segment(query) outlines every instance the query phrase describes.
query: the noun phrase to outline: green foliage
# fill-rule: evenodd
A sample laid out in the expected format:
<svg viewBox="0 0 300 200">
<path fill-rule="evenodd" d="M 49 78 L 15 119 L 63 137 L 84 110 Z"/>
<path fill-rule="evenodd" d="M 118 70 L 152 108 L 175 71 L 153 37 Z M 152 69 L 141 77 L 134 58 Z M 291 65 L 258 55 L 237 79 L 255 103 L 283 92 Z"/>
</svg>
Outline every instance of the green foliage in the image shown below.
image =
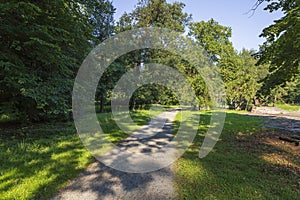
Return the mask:
<svg viewBox="0 0 300 200">
<path fill-rule="evenodd" d="M 126 69 L 126 68 L 122 66 L 122 64 L 118 61 L 121 59 L 118 59 L 112 63 L 105 71 L 101 77 L 98 84 L 96 94 L 96 104 L 99 103 L 100 107 L 97 111 L 104 112 L 104 108 L 109 99 L 110 95 L 111 92 L 117 82 L 122 76 L 125 73 Z"/>
<path fill-rule="evenodd" d="M 265 102 L 266 103 L 271 103 L 275 104 L 280 103 L 299 104 L 300 102 L 300 82 L 299 75 L 297 75 L 289 81 L 287 81 L 278 85 L 276 85 L 269 89 L 270 91 L 264 94 L 265 90 L 260 90 L 259 92 L 261 100 Z M 264 87 L 261 89 L 265 89 Z"/>
<path fill-rule="evenodd" d="M 98 27 L 100 22 L 104 17 L 98 19 L 93 12 L 99 12 L 99 10 L 92 10 L 92 6 L 107 5 L 107 1 L 101 1 L 101 4 L 95 4 L 95 2 L 58 0 L 46 2 L 18 1 L 1 2 L 0 6 L 1 12 L 0 20 L 1 25 L 0 32 L 1 37 L 0 76 L 0 93 L 1 95 L 0 104 L 10 103 L 9 107 L 14 108 L 17 113 L 23 118 L 33 121 L 45 120 L 51 118 L 65 117 L 70 107 L 72 86 L 76 72 L 84 57 L 91 48 L 90 41 L 96 36 L 99 40 L 101 36 L 98 29 L 98 36 L 94 34 L 96 25 Z M 97 18 L 97 23 L 91 24 L 91 18 Z M 111 3 L 108 11 L 112 12 Z"/>
<path fill-rule="evenodd" d="M 252 57 L 254 51 L 249 51 L 244 49 L 238 54 L 238 58 L 236 64 L 235 79 L 231 81 L 226 83 L 228 92 L 227 97 L 230 105 L 232 105 L 234 109 L 244 109 L 251 110 L 253 102 L 258 90 L 260 89 L 261 85 L 260 81 L 268 74 L 268 66 L 262 65 L 256 66 L 257 60 Z"/>
<path fill-rule="evenodd" d="M 1 54 L 1 77 L 3 77 L 1 84 L 1 88 L 8 101 L 15 104 L 21 112 L 25 112 L 31 120 L 37 119 L 40 112 L 47 112 L 49 105 L 58 103 L 59 105 L 51 111 L 60 113 L 63 109 L 68 103 L 69 98 L 63 94 L 71 92 L 70 84 L 72 83 L 69 78 L 72 74 L 72 67 L 78 65 L 76 62 L 78 55 L 74 56 L 72 51 L 80 47 L 75 42 L 76 37 L 72 37 L 71 29 L 73 30 L 72 24 L 80 28 L 80 24 L 76 22 L 71 14 L 65 6 L 63 1 L 57 1 L 50 4 L 46 4 L 23 2 L 17 2 L 1 3 L 1 10 L 5 10 L 1 14 L 1 24 L 4 24 L 1 29 L 2 40 L 1 41 L 1 50 L 4 54 Z M 61 94 L 59 90 L 63 90 L 63 86 L 70 88 Z M 52 94 L 61 96 L 58 102 Z M 61 88 L 57 88 L 56 84 L 60 84 Z M 59 91 L 50 91 L 55 89 Z"/>
<path fill-rule="evenodd" d="M 141 27 L 160 27 L 182 32 L 189 30 L 189 37 L 193 39 L 207 51 L 212 62 L 218 66 L 227 90 L 229 106 L 236 109 L 246 108 L 251 104 L 260 86 L 259 96 L 270 101 L 278 100 L 293 103 L 299 102 L 299 81 L 295 78 L 299 72 L 299 2 L 294 0 L 258 0 L 270 3 L 265 9 L 271 12 L 281 9 L 284 13 L 284 17 L 265 29 L 261 35 L 267 39 L 258 55 L 260 60 L 255 68 L 256 60 L 249 56 L 254 53 L 244 50 L 239 53 L 235 52 L 230 39 L 232 32 L 231 28 L 221 25 L 213 19 L 206 22 L 192 22 L 192 16 L 183 11 L 185 5 L 179 2 L 169 3 L 165 0 L 139 0 L 134 10 L 130 13 L 125 13 L 114 28 L 113 15 L 115 11 L 110 1 L 106 0 L 59 0 L 50 2 L 26 1 L 1 1 L 0 8 L 0 47 L 1 51 L 0 60 L 0 114 L 15 116 L 20 119 L 35 121 L 66 118 L 71 106 L 71 95 L 74 78 L 83 59 L 92 48 L 114 33 Z M 208 90 L 202 77 L 193 66 L 186 61 L 181 59 L 180 55 L 176 55 L 160 50 L 143 49 L 131 52 L 117 59 L 104 74 L 99 82 L 96 94 L 96 104 L 100 105 L 99 111 L 103 112 L 105 105 L 109 102 L 112 90 L 116 82 L 127 70 L 145 63 L 159 63 L 176 68 L 185 75 L 193 87 L 201 106 L 209 104 L 210 100 Z M 146 86 L 135 93 L 130 106 L 132 108 L 154 103 L 167 104 L 178 104 L 177 100 L 172 92 L 161 86 Z M 266 65 L 270 70 L 269 75 L 262 81 L 266 74 Z"/>
<path fill-rule="evenodd" d="M 184 32 L 185 25 L 189 24 L 191 19 L 191 15 L 183 12 L 184 4 L 179 2 L 169 3 L 165 0 L 139 0 L 134 11 L 130 13 L 125 13 L 120 19 L 117 26 L 118 31 L 122 31 L 127 30 L 132 28 L 147 27 L 157 27 L 168 28 L 175 31 Z"/>
<path fill-rule="evenodd" d="M 291 81 L 286 84 L 288 88 L 288 93 L 283 98 L 285 102 L 295 104 L 300 104 L 300 74 L 297 76 Z"/>
<path fill-rule="evenodd" d="M 195 22 L 190 25 L 190 30 L 189 35 L 195 38 L 199 44 L 200 45 L 207 51 L 213 61 L 218 62 L 220 65 L 225 62 L 223 61 L 227 58 L 234 55 L 234 49 L 232 44 L 229 39 L 232 35 L 232 31 L 230 27 L 223 26 L 221 25 L 213 19 L 208 20 L 207 22 L 203 21 L 199 22 Z"/>
<path fill-rule="evenodd" d="M 185 28 L 190 22 L 191 16 L 183 12 L 184 4 L 176 2 L 174 3 L 169 3 L 165 0 L 140 0 L 137 4 L 135 9 L 130 13 L 126 13 L 122 16 L 117 24 L 117 32 L 119 32 L 135 28 L 146 27 L 158 27 L 171 29 L 171 30 L 183 32 Z M 119 59 L 118 62 L 124 66 L 129 66 L 126 70 L 133 67 L 140 67 L 142 63 L 158 63 L 177 68 L 182 68 L 182 60 L 179 55 L 174 55 L 169 52 L 160 50 L 146 49 L 142 49 L 131 52 Z M 178 101 L 172 92 L 168 89 L 162 86 L 156 85 L 148 85 L 140 88 L 134 93 L 130 103 L 130 109 L 142 107 L 146 104 L 150 104 L 157 103 L 166 105 L 167 104 L 177 104 Z"/>
<path fill-rule="evenodd" d="M 83 0 L 79 2 L 84 5 L 85 5 L 85 13 L 88 17 L 88 24 L 92 26 L 93 28 L 92 37 L 93 35 L 92 44 L 97 45 L 101 42 L 106 39 L 114 33 L 114 19 L 113 15 L 115 11 L 115 9 L 110 1 L 104 0 L 93 0 L 87 1 Z"/>
<path fill-rule="evenodd" d="M 122 31 L 139 27 L 162 27 L 180 31 L 189 28 L 189 36 L 194 39 L 201 46 L 207 51 L 212 62 L 217 65 L 223 78 L 228 94 L 227 98 L 229 106 L 235 109 L 248 109 L 253 102 L 257 91 L 262 84 L 257 82 L 264 78 L 267 74 L 266 65 L 255 66 L 257 61 L 250 55 L 255 52 L 244 50 L 239 54 L 235 52 L 232 44 L 230 40 L 231 34 L 231 28 L 221 25 L 213 19 L 206 22 L 205 21 L 190 23 L 191 17 L 187 14 L 182 12 L 183 4 L 169 4 L 164 1 L 139 1 L 135 10 L 131 13 L 125 13 L 121 18 L 117 26 L 117 31 Z M 130 53 L 123 61 L 130 66 L 139 66 L 141 62 L 146 62 L 159 63 L 173 67 L 184 73 L 194 89 L 201 106 L 209 104 L 210 98 L 206 85 L 202 77 L 192 65 L 182 60 L 180 56 L 171 54 L 167 52 L 155 50 L 142 50 Z M 158 93 L 150 87 L 146 87 L 138 93 L 135 93 L 132 104 L 137 103 L 133 101 L 152 103 L 166 103 L 153 97 L 154 93 L 160 94 L 161 99 L 174 99 L 174 95 L 166 95 L 165 88 L 158 89 Z M 180 15 L 173 15 L 169 13 L 180 13 Z M 171 103 L 177 103 L 172 100 Z"/>
<path fill-rule="evenodd" d="M 226 85 L 236 79 L 237 63 L 236 64 L 237 59 L 237 55 L 235 54 L 233 46 L 229 39 L 231 36 L 231 28 L 221 25 L 213 19 L 208 20 L 207 22 L 203 21 L 199 22 L 195 22 L 190 25 L 190 30 L 189 35 L 196 40 L 198 44 L 204 47 L 207 52 L 209 56 L 211 61 L 219 67 L 220 73 L 225 84 L 227 91 L 230 86 Z M 209 99 L 207 90 L 203 84 L 203 82 L 199 77 L 195 79 L 198 80 L 198 90 L 202 91 L 202 95 L 206 101 Z"/>
<path fill-rule="evenodd" d="M 299 36 L 300 24 L 300 5 L 298 0 L 264 0 L 271 3 L 264 9 L 273 12 L 281 9 L 284 15 L 281 19 L 274 21 L 275 23 L 264 29 L 260 37 L 266 37 L 266 42 L 262 45 L 260 51 L 257 55 L 259 56 L 259 64 L 264 63 L 270 63 L 270 75 L 265 78 L 262 94 L 269 94 L 273 88 L 275 88 L 277 85 L 284 84 L 300 72 L 300 65 L 299 61 L 300 49 L 300 40 Z"/>
<path fill-rule="evenodd" d="M 267 73 L 265 65 L 255 66 L 257 61 L 251 56 L 254 52 L 243 49 L 238 55 L 235 51 L 232 44 L 229 39 L 231 36 L 231 28 L 220 25 L 219 23 L 212 19 L 206 22 L 204 21 L 191 23 L 189 35 L 196 39 L 199 44 L 203 46 L 210 56 L 212 61 L 218 66 L 227 90 L 227 100 L 230 108 L 237 109 L 248 109 L 248 106 L 252 103 L 257 91 L 260 87 L 258 81 L 262 79 Z M 198 84 L 205 90 L 200 80 L 198 80 Z"/>
</svg>

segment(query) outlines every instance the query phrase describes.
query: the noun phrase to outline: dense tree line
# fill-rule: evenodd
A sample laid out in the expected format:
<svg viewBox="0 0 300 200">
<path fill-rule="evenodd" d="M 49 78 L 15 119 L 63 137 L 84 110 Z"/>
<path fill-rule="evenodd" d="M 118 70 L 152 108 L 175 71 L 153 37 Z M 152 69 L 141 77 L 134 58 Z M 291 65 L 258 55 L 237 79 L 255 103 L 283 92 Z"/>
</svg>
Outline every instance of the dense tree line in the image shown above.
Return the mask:
<svg viewBox="0 0 300 200">
<path fill-rule="evenodd" d="M 188 37 L 204 48 L 207 52 L 211 61 L 218 66 L 227 90 L 227 102 L 229 107 L 235 109 L 251 109 L 254 103 L 280 101 L 292 103 L 299 103 L 299 62 L 300 48 L 299 29 L 300 20 L 299 2 L 295 0 L 264 0 L 269 3 L 265 9 L 269 11 L 283 10 L 284 16 L 268 27 L 264 29 L 261 36 L 266 38 L 266 42 L 261 46 L 259 53 L 244 49 L 240 52 L 236 51 L 230 41 L 232 31 L 230 27 L 223 26 L 213 19 L 206 21 L 194 22 L 191 15 L 182 11 L 185 5 L 179 2 L 169 3 L 165 0 L 139 0 L 137 5 L 132 12 L 126 13 L 115 23 L 113 18 L 114 8 L 109 0 L 87 0 L 23 1 L 12 0 L 0 2 L 0 46 L 1 50 L 0 61 L 0 114 L 7 113 L 14 113 L 23 120 L 37 121 L 53 119 L 63 119 L 67 117 L 71 109 L 71 95 L 75 76 L 83 60 L 92 48 L 113 34 L 140 27 L 162 27 L 181 32 L 188 31 Z M 131 52 L 118 58 L 104 74 L 99 82 L 96 95 L 96 104 L 100 105 L 99 111 L 103 112 L 105 105 L 109 103 L 112 89 L 117 81 L 128 69 L 138 66 L 142 63 L 159 63 L 173 67 L 184 73 L 192 85 L 196 93 L 200 107 L 207 107 L 211 104 L 209 93 L 201 74 L 197 73 L 193 67 L 179 56 L 160 50 L 143 49 Z M 166 88 L 158 85 L 143 86 L 135 92 L 130 102 L 130 108 L 136 108 L 154 103 L 167 104 L 175 104 L 179 102 L 172 92 Z M 257 6 L 264 1 L 258 0 Z"/>
<path fill-rule="evenodd" d="M 16 1 L 2 1 L 0 5 L 0 18 L 1 22 L 0 35 L 1 46 L 0 69 L 0 96 L 1 112 L 12 112 L 17 114 L 19 118 L 27 119 L 32 121 L 46 120 L 50 118 L 65 118 L 71 107 L 71 93 L 75 76 L 78 69 L 85 56 L 92 49 L 93 45 L 98 43 L 111 34 L 112 30 L 114 9 L 111 3 L 105 0 L 98 1 L 66 0 L 44 1 Z"/>
</svg>

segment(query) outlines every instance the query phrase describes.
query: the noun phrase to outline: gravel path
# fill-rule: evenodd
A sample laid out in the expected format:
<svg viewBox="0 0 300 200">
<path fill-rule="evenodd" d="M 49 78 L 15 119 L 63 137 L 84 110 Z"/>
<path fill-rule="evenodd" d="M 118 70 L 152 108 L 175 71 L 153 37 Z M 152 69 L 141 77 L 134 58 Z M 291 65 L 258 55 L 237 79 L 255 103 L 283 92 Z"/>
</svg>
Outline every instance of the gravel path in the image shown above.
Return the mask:
<svg viewBox="0 0 300 200">
<path fill-rule="evenodd" d="M 146 200 L 154 199 L 152 200 L 174 199 L 176 195 L 174 188 L 172 166 L 167 167 L 154 172 L 144 173 L 129 173 L 123 172 L 110 168 L 99 162 L 95 162 L 84 172 L 79 175 L 71 184 L 61 190 L 52 200 L 84 200 L 86 199 L 91 200 L 95 199 L 112 200 L 116 199 L 129 200 Z M 132 153 L 126 157 L 130 160 L 132 156 L 132 165 L 134 166 L 136 159 L 135 155 L 140 152 L 154 152 L 159 150 L 171 140 L 172 140 L 172 122 L 178 112 L 165 112 L 137 131 L 123 141 L 118 146 L 123 150 L 128 150 Z M 118 161 L 118 155 L 114 152 L 108 157 L 114 161 Z M 158 165 L 162 163 L 163 157 L 162 160 L 157 160 L 155 164 Z M 115 162 L 118 164 L 122 164 L 122 162 Z"/>
<path fill-rule="evenodd" d="M 300 134 L 300 116 L 282 115 L 280 116 L 269 116 L 268 115 L 267 120 L 264 126 L 268 128 L 274 128 L 283 130 L 298 134 Z"/>
<path fill-rule="evenodd" d="M 283 111 L 277 108 L 269 107 L 265 107 L 263 108 L 263 112 L 249 113 L 248 114 L 250 115 L 261 116 L 267 119 L 264 125 L 264 127 L 269 128 L 274 128 L 283 130 L 291 132 L 298 134 L 300 134 L 300 110 L 288 112 L 289 111 Z"/>
</svg>

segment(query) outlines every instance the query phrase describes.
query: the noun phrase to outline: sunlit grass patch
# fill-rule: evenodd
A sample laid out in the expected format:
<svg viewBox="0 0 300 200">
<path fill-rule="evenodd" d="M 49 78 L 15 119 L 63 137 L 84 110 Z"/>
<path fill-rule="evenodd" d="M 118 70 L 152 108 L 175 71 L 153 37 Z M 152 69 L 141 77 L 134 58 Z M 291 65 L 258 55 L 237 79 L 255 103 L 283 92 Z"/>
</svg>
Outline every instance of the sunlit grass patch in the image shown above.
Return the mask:
<svg viewBox="0 0 300 200">
<path fill-rule="evenodd" d="M 270 152 L 275 152 L 280 151 L 275 147 L 265 143 L 260 140 L 260 134 L 266 129 L 260 128 L 264 118 L 245 115 L 239 112 L 233 112 L 231 111 L 227 113 L 223 131 L 219 140 L 212 152 L 202 159 L 198 158 L 199 150 L 209 125 L 211 114 L 210 112 L 202 112 L 198 133 L 193 144 L 177 162 L 175 166 L 176 182 L 176 188 L 178 192 L 178 199 L 275 199 L 298 199 L 300 192 L 300 185 L 299 181 L 300 171 L 296 169 L 287 167 L 287 163 L 299 166 L 299 162 L 295 162 L 292 160 L 297 159 L 297 155 L 291 155 L 287 152 L 280 152 L 283 154 L 289 154 L 290 157 L 286 157 L 280 156 L 281 160 L 281 165 L 273 161 L 278 157 L 271 156 Z"/>
<path fill-rule="evenodd" d="M 103 131 L 106 135 L 109 140 L 113 143 L 116 144 L 122 140 L 128 137 L 129 135 L 119 128 L 112 113 L 100 113 L 96 115 L 98 116 L 99 123 Z M 126 128 L 132 132 L 138 129 L 143 125 L 144 125 L 149 121 L 151 120 L 151 117 L 155 117 L 164 111 L 160 109 L 154 110 L 153 108 L 151 111 L 147 110 L 142 110 L 130 111 L 130 114 L 129 112 L 131 118 L 134 123 L 132 124 L 125 124 Z M 126 113 L 123 114 L 126 115 Z"/>
<path fill-rule="evenodd" d="M 1 130 L 0 139 L 0 199 L 46 199 L 50 197 L 59 189 L 67 184 L 89 165 L 94 160 L 90 153 L 84 146 L 77 133 L 73 123 L 53 123 L 51 124 L 38 124 L 17 128 L 9 128 Z M 113 119 L 111 113 L 102 113 L 98 115 L 101 126 L 110 139 L 116 143 L 128 136 L 118 128 Z M 137 111 L 132 113 L 133 119 L 138 125 L 144 125 L 150 118 L 149 111 Z"/>
<path fill-rule="evenodd" d="M 276 104 L 276 108 L 277 107 L 284 110 L 291 111 L 295 111 L 300 110 L 300 105 L 296 105 L 284 104 Z"/>
<path fill-rule="evenodd" d="M 0 199 L 34 199 L 44 197 L 49 197 L 57 190 L 73 178 L 89 164 L 92 160 L 91 155 L 84 147 L 77 135 L 74 127 L 66 124 L 50 125 L 45 124 L 30 128 L 14 130 L 7 130 L 1 134 L 1 144 L 0 148 L 1 162 L 0 167 L 1 171 L 0 178 Z M 19 136 L 17 132 L 22 132 L 26 137 Z M 43 133 L 42 128 L 44 128 L 47 134 Z"/>
</svg>

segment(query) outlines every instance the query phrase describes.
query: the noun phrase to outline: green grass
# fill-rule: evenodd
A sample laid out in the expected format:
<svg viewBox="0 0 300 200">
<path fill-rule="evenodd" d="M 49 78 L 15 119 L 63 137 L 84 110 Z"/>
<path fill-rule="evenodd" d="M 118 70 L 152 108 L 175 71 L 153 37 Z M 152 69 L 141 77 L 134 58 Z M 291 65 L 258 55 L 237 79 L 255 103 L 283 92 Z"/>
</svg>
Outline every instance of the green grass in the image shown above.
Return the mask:
<svg viewBox="0 0 300 200">
<path fill-rule="evenodd" d="M 224 128 L 219 141 L 213 150 L 209 155 L 202 159 L 198 159 L 198 153 L 208 127 L 210 116 L 209 112 L 202 112 L 198 133 L 193 144 L 183 156 L 176 163 L 175 169 L 176 179 L 176 187 L 179 195 L 178 199 L 186 199 L 190 200 L 205 199 L 299 199 L 300 192 L 299 171 L 299 167 L 296 172 L 285 163 L 287 161 L 300 167 L 300 161 L 299 156 L 294 155 L 277 147 L 264 142 L 260 139 L 268 130 L 260 128 L 263 121 L 263 118 L 244 115 L 238 112 L 228 112 Z M 178 126 L 181 117 L 177 115 L 177 120 L 174 126 Z M 286 158 L 286 160 L 277 160 L 280 156 Z"/>
<path fill-rule="evenodd" d="M 57 190 L 66 185 L 69 181 L 73 179 L 90 164 L 94 160 L 79 138 L 74 127 L 73 123 L 57 123 L 53 124 L 36 124 L 28 127 L 12 128 L 0 128 L 0 155 L 1 159 L 0 164 L 0 199 L 46 199 L 52 196 Z M 110 113 L 103 113 L 98 115 L 101 126 L 110 139 L 115 143 L 127 137 L 117 126 L 114 122 Z M 131 113 L 133 120 L 140 125 L 145 124 L 150 118 L 148 111 L 143 110 Z M 152 112 L 153 116 L 159 114 L 159 112 Z"/>
<path fill-rule="evenodd" d="M 296 105 L 284 104 L 276 104 L 276 108 L 277 107 L 284 110 L 291 111 L 295 111 L 300 110 L 300 105 Z"/>
<path fill-rule="evenodd" d="M 220 140 L 212 152 L 202 160 L 198 158 L 199 149 L 209 124 L 210 112 L 202 112 L 198 133 L 193 144 L 177 163 L 175 167 L 176 179 L 176 186 L 180 199 L 298 199 L 300 193 L 299 172 L 285 165 L 283 160 L 278 161 L 277 157 L 284 156 L 290 164 L 300 166 L 300 159 L 290 153 L 269 144 L 262 142 L 260 138 L 268 130 L 260 128 L 263 118 L 243 115 L 239 112 L 228 112 L 224 128 Z M 1 129 L 0 140 L 0 199 L 46 199 L 52 196 L 59 189 L 67 184 L 89 165 L 94 160 L 90 154 L 85 148 L 80 140 L 72 123 L 57 123 L 53 124 L 38 124 L 27 127 Z M 110 113 L 97 114 L 101 126 L 110 139 L 115 143 L 127 137 L 116 125 Z M 132 119 L 139 125 L 143 125 L 150 120 L 149 111 L 131 112 Z M 174 133 L 180 124 L 180 114 L 176 117 Z M 157 115 L 162 111 L 153 109 L 151 116 Z"/>
<path fill-rule="evenodd" d="M 1 171 L 0 178 L 0 199 L 35 199 L 43 197 L 49 197 L 57 190 L 73 178 L 89 164 L 92 160 L 90 155 L 77 136 L 74 125 L 67 123 L 53 125 L 49 124 L 37 125 L 30 127 L 25 127 L 17 129 L 1 130 L 0 141 L 0 152 L 1 160 L 0 167 Z"/>
<path fill-rule="evenodd" d="M 112 143 L 116 144 L 120 141 L 124 139 L 129 136 L 129 135 L 125 133 L 120 129 L 116 123 L 112 114 L 113 113 L 99 113 L 101 114 L 97 114 L 98 119 L 101 127 L 104 133 L 105 133 Z M 162 112 L 163 111 L 159 109 L 155 109 L 150 111 L 148 110 L 141 110 L 129 112 L 132 119 L 135 124 L 131 125 L 127 125 L 127 128 L 132 131 L 136 130 L 142 125 L 146 124 L 151 118 L 156 116 Z"/>
</svg>

